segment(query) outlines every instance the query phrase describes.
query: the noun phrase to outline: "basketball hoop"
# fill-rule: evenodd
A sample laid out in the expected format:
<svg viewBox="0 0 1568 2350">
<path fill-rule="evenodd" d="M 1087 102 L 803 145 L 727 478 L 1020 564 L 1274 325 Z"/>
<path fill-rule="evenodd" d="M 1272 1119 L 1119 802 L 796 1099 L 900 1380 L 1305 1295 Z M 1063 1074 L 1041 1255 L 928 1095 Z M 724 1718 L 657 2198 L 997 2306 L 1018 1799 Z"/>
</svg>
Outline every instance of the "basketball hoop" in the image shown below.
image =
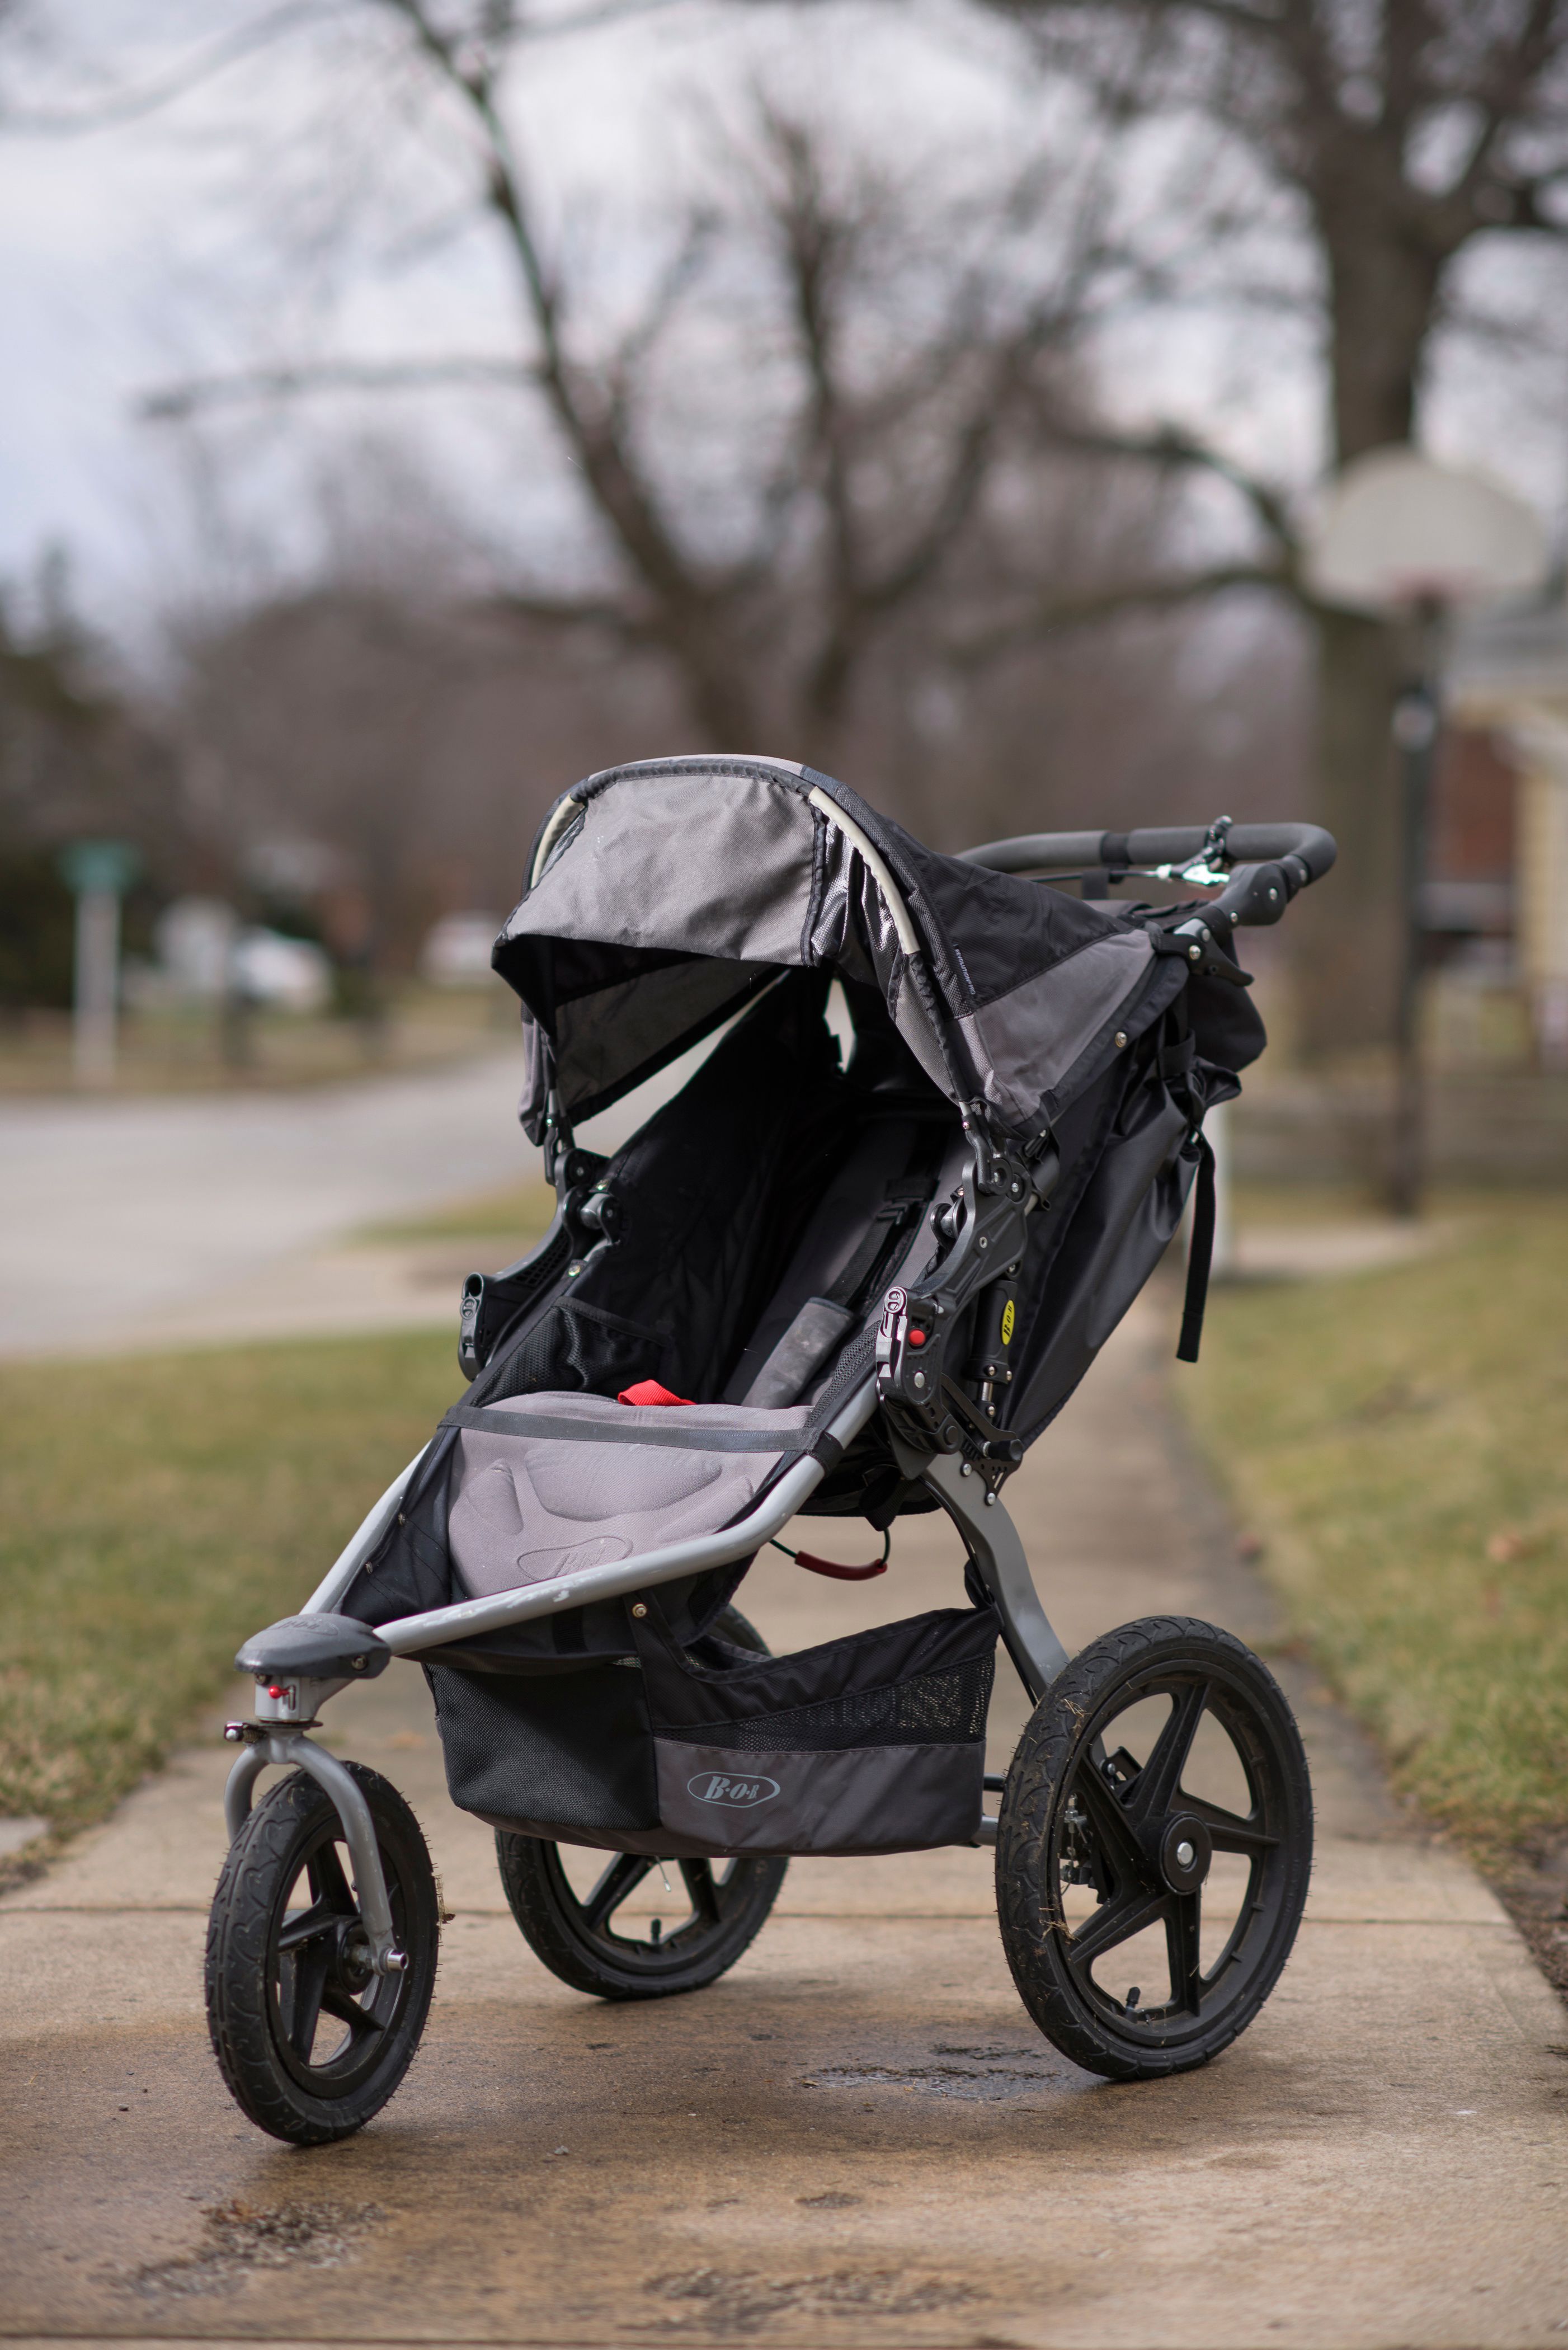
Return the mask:
<svg viewBox="0 0 1568 2350">
<path fill-rule="evenodd" d="M 1543 585 L 1550 566 L 1545 535 L 1534 512 L 1504 486 L 1480 472 L 1441 465 L 1411 448 L 1397 446 L 1373 451 L 1346 465 L 1324 498 L 1306 532 L 1306 581 L 1313 592 L 1329 604 L 1380 617 L 1467 608 L 1531 593 Z"/>
</svg>

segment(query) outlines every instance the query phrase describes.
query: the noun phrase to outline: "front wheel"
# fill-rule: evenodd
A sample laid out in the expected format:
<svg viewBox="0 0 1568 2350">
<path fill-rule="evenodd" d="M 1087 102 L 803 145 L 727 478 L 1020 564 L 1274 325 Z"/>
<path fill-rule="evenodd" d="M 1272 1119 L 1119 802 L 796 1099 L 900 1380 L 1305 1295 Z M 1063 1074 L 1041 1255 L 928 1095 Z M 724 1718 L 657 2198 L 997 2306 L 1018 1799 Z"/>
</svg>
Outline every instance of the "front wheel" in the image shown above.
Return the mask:
<svg viewBox="0 0 1568 2350">
<path fill-rule="evenodd" d="M 1299 1732 L 1282 1691 L 1262 1661 L 1231 1635 L 1195 1619 L 1160 1618 L 1129 1624 L 1096 1640 L 1072 1660 L 1037 1708 L 1012 1758 L 1001 1806 L 996 1851 L 999 1917 L 1006 1956 L 1024 2005 L 1045 2035 L 1075 2063 L 1113 2079 L 1157 2077 L 1206 2064 L 1246 2029 L 1270 1993 L 1290 1953 L 1306 1899 L 1314 1840 L 1310 1782 Z"/>
<path fill-rule="evenodd" d="M 370 1967 L 369 1942 L 351 1880 L 351 1864 L 337 1812 L 327 1792 L 301 1771 L 277 1783 L 254 1810 L 230 1849 L 213 1901 L 207 1940 L 206 1991 L 211 2037 L 225 2083 L 248 2117 L 273 2136 L 298 2145 L 320 2144 L 349 2135 L 376 2116 L 400 2085 L 416 2050 L 428 2014 L 436 1967 L 440 1912 L 433 1873 L 420 1826 L 400 1793 L 374 1771 L 349 1763 L 375 1824 L 397 1940 L 408 1961 L 403 1972 L 378 1976 Z"/>
</svg>

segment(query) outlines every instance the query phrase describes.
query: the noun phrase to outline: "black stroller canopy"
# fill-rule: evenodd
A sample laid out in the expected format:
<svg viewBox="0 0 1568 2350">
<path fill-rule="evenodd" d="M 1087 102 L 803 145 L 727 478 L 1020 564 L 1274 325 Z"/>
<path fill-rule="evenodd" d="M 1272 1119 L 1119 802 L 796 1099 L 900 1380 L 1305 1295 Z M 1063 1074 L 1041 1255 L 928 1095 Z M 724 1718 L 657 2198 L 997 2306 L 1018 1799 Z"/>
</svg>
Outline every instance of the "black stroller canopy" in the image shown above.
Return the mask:
<svg viewBox="0 0 1568 2350">
<path fill-rule="evenodd" d="M 929 849 L 838 782 L 804 766 L 765 759 L 701 755 L 642 762 L 601 772 L 557 800 L 534 843 L 526 892 L 495 945 L 493 966 L 523 1000 L 527 1064 L 522 1122 L 541 1141 L 552 1085 L 573 1122 L 605 1108 L 712 1031 L 785 967 L 810 968 L 877 991 L 893 1024 L 934 1084 L 958 1105 L 982 1098 L 998 1125 L 1022 1138 L 1035 1137 L 1165 1005 L 1183 974 L 1156 951 L 1140 920 Z"/>
</svg>

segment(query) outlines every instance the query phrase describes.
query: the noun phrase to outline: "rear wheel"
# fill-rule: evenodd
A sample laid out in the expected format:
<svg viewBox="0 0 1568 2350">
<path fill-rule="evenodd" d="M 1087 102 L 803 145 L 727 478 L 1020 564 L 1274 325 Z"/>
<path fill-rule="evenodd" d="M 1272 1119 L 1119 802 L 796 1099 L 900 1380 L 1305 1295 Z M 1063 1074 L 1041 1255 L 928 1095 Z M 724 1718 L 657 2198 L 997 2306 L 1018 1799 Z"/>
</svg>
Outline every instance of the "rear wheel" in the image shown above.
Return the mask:
<svg viewBox="0 0 1568 2350">
<path fill-rule="evenodd" d="M 428 2014 L 436 1965 L 440 1918 L 433 1874 L 419 1824 L 397 1790 L 369 1769 L 349 1763 L 374 1821 L 403 1972 L 375 1974 L 341 1823 L 328 1794 L 300 1771 L 275 1785 L 253 1811 L 227 1856 L 211 1912 L 206 1957 L 207 2009 L 213 2043 L 227 2086 L 249 2118 L 276 2137 L 297 2144 L 318 2144 L 349 2135 L 373 2117 L 394 2094 L 413 2057 Z"/>
<path fill-rule="evenodd" d="M 1293 1947 L 1309 1885 L 1313 1832 L 1310 1780 L 1299 1734 L 1285 1698 L 1264 1664 L 1233 1636 L 1196 1619 L 1167 1618 L 1131 1623 L 1091 1644 L 1065 1669 L 1035 1711 L 1012 1762 L 1001 1806 L 996 1855 L 999 1914 L 1004 1948 L 1021 1997 L 1046 2037 L 1081 2065 L 1112 2078 L 1156 2077 L 1202 2064 L 1229 2045 L 1259 2012 Z"/>
<path fill-rule="evenodd" d="M 500 1831 L 495 1840 L 503 1887 L 515 1919 L 534 1952 L 554 1974 L 580 1991 L 611 2000 L 649 1999 L 701 1988 L 716 1980 L 742 1956 L 766 1920 L 787 1871 L 784 1858 L 666 1860 L 628 1854 L 609 1856 Z M 734 1646 L 767 1655 L 766 1644 L 743 1616 L 730 1607 L 717 1619 L 712 1629 Z"/>
</svg>

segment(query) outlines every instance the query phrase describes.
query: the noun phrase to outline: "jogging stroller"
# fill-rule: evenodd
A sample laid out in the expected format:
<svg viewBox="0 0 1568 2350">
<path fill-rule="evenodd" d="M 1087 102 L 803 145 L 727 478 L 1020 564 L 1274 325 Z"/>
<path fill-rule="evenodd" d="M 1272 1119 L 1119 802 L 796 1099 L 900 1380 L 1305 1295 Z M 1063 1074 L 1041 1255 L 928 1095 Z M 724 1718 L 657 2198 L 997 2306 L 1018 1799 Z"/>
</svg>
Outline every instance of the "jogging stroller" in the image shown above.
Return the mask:
<svg viewBox="0 0 1568 2350">
<path fill-rule="evenodd" d="M 558 1193 L 554 1223 L 529 1255 L 463 1287 L 459 1357 L 471 1384 L 296 1615 L 248 1639 L 236 1661 L 257 1683 L 226 1794 L 231 1846 L 213 1908 L 206 1971 L 212 2036 L 230 2090 L 263 2129 L 303 2144 L 345 2136 L 381 2108 L 410 2063 L 431 2001 L 440 1922 L 421 1832 L 392 1785 L 307 1737 L 327 1699 L 404 1655 L 428 1673 L 452 1800 L 493 1826 L 507 1898 L 533 1950 L 565 1981 L 607 1998 L 649 1998 L 712 1982 L 753 1940 L 795 1854 L 863 1855 L 994 1842 L 1001 1933 L 1021 1998 L 1044 2033 L 1077 2063 L 1112 2078 L 1161 2076 L 1210 2060 L 1256 2015 L 1293 1947 L 1311 1866 L 1311 1789 L 1294 1720 L 1267 1668 L 1228 1633 L 1180 1617 L 1127 1625 L 1069 1659 L 1042 1608 L 1002 1489 L 1156 1267 L 1197 1185 L 1180 1355 L 1196 1357 L 1212 1226 L 1212 1161 L 1202 1122 L 1265 1041 L 1232 948 L 1236 927 L 1270 922 L 1334 860 L 1333 839 L 1307 825 L 1232 825 L 1035 836 L 936 855 L 828 776 L 784 762 L 701 755 L 617 767 L 572 788 L 547 815 L 493 964 L 523 1001 L 525 1127 Z M 940 1508 L 963 1537 L 965 1602 L 775 1659 L 732 1604 L 748 1565 L 796 1513 L 862 1517 L 876 1530 Z M 690 1080 L 609 1159 L 577 1146 L 573 1128 L 722 1030 Z M 1035 1708 L 1004 1778 L 986 1778 L 983 1744 L 998 1637 Z M 1111 886 L 1144 874 L 1221 892 L 1159 907 L 1110 899 Z M 671 1926 L 638 1917 L 637 1887 L 659 1866 L 681 1879 Z M 269 1763 L 290 1771 L 253 1810 L 254 1783 Z"/>
</svg>

